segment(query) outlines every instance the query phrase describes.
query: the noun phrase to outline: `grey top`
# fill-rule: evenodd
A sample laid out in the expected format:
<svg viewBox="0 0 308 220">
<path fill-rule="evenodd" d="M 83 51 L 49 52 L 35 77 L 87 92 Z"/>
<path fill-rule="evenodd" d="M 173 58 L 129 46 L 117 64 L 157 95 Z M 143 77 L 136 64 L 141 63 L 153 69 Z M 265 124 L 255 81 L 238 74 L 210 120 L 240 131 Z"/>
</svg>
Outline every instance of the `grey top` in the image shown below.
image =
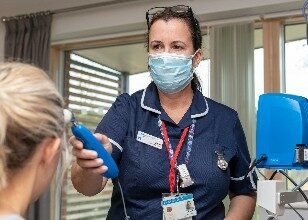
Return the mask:
<svg viewBox="0 0 308 220">
<path fill-rule="evenodd" d="M 0 220 L 26 220 L 24 218 L 18 215 L 13 214 L 11 215 L 0 216 Z"/>
</svg>

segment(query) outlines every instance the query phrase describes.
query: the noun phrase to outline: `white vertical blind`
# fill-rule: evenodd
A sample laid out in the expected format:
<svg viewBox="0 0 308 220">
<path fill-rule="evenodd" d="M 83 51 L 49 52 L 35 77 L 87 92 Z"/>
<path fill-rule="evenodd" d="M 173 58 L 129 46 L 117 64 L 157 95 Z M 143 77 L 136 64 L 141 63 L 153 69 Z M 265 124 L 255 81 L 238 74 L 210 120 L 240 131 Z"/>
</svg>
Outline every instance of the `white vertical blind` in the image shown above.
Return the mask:
<svg viewBox="0 0 308 220">
<path fill-rule="evenodd" d="M 92 132 L 115 100 L 117 96 L 121 93 L 122 83 L 122 74 L 117 71 L 101 65 L 79 56 L 73 53 L 67 53 L 66 59 L 65 78 L 65 98 L 68 108 L 73 111 L 79 123 L 86 125 Z M 70 178 L 70 170 L 68 170 L 62 189 L 61 208 L 61 220 L 93 220 L 98 219 L 102 220 L 106 218 L 110 205 L 110 200 L 112 192 L 112 182 L 108 181 L 104 191 L 93 197 L 87 197 L 77 192 L 72 185 Z"/>
<path fill-rule="evenodd" d="M 235 109 L 238 113 L 245 132 L 249 149 L 252 157 L 254 156 L 255 142 L 255 127 L 256 121 L 255 117 L 254 84 L 254 24 L 251 22 L 247 23 L 232 24 L 225 26 L 213 26 L 210 30 L 210 55 L 211 59 L 210 92 L 211 98 L 216 100 Z"/>
</svg>

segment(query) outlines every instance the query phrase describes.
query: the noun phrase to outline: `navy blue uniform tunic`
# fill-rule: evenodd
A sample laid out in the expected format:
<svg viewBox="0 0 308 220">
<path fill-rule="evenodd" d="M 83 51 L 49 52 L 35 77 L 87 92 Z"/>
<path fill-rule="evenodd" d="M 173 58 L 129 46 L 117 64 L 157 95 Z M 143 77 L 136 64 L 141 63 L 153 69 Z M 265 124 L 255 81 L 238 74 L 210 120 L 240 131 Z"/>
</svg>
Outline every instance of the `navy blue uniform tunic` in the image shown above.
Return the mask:
<svg viewBox="0 0 308 220">
<path fill-rule="evenodd" d="M 236 194 L 247 194 L 253 192 L 255 176 L 246 176 L 250 163 L 250 158 L 244 133 L 236 111 L 203 96 L 200 91 L 195 91 L 191 106 L 178 124 L 174 123 L 161 106 L 155 84 L 152 82 L 146 89 L 138 91 L 132 95 L 124 94 L 119 96 L 97 127 L 96 132 L 106 134 L 113 146 L 112 155 L 119 168 L 119 180 L 122 186 L 128 214 L 132 220 L 147 219 L 162 219 L 162 193 L 169 193 L 169 162 L 168 153 L 164 144 L 162 150 L 135 140 L 139 131 L 146 133 L 161 139 L 162 137 L 158 123 L 158 115 L 165 122 L 172 147 L 176 147 L 184 128 L 192 124 L 192 120 L 196 118 L 196 124 L 191 153 L 187 166 L 194 184 L 186 188 L 180 189 L 180 193 L 193 193 L 197 214 L 193 219 L 224 219 L 225 211 L 222 201 L 230 191 Z M 107 219 L 116 220 L 125 218 L 124 210 L 118 185 L 115 181 L 109 213 Z M 224 171 L 217 166 L 217 150 L 223 152 L 225 160 L 229 163 L 228 169 Z M 178 158 L 177 164 L 183 164 L 185 160 L 187 143 L 187 136 Z"/>
</svg>

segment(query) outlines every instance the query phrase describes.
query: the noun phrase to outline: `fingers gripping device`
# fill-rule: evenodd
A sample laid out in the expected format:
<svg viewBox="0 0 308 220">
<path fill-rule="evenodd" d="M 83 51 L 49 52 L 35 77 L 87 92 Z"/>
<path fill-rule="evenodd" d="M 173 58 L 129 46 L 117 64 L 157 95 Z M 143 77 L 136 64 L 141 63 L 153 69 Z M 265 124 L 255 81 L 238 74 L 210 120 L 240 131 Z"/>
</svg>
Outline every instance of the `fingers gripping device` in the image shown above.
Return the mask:
<svg viewBox="0 0 308 220">
<path fill-rule="evenodd" d="M 108 170 L 104 173 L 100 175 L 102 175 L 108 178 L 115 179 L 118 175 L 119 171 L 117 166 L 110 154 L 101 143 L 97 140 L 93 134 L 88 128 L 81 124 L 77 123 L 74 114 L 70 111 L 66 109 L 65 108 L 64 114 L 66 118 L 70 118 L 69 122 L 72 122 L 71 130 L 75 137 L 83 143 L 85 149 L 96 151 L 98 155 L 98 158 L 102 158 L 104 165 L 108 166 Z"/>
</svg>

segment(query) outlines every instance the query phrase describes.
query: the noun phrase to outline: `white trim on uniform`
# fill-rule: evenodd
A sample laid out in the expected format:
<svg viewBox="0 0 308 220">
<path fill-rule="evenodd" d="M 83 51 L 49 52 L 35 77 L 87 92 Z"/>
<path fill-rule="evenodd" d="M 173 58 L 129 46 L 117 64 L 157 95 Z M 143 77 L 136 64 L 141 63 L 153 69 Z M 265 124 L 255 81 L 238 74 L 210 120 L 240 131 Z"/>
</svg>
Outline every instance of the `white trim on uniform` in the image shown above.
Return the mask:
<svg viewBox="0 0 308 220">
<path fill-rule="evenodd" d="M 205 97 L 204 98 L 206 105 L 206 110 L 202 113 L 191 115 L 191 118 L 195 118 L 200 117 L 207 115 L 207 114 L 209 111 L 209 109 L 207 101 Z"/>
<path fill-rule="evenodd" d="M 149 111 L 151 111 L 158 114 L 162 114 L 161 113 L 160 111 L 144 105 L 144 101 L 146 89 L 144 89 L 141 100 L 141 107 Z"/>
<path fill-rule="evenodd" d="M 246 176 L 249 177 L 251 185 L 252 185 L 253 189 L 257 190 L 256 189 L 256 185 L 254 181 L 252 173 L 256 171 L 255 170 L 257 168 L 252 169 L 248 174 L 249 175 L 245 175 L 240 177 L 231 177 L 229 178 L 233 181 L 240 181 L 244 180 Z M 250 166 L 252 166 L 252 163 L 254 162 L 251 162 Z"/>
<path fill-rule="evenodd" d="M 143 91 L 143 93 L 141 99 L 141 107 L 146 110 L 159 114 L 161 114 L 161 111 L 158 110 L 145 105 L 144 102 L 145 97 L 146 93 L 146 89 L 147 89 L 146 87 Z M 209 110 L 208 102 L 207 101 L 205 96 L 204 99 L 206 106 L 206 110 L 204 112 L 200 113 L 199 113 L 192 115 L 191 116 L 192 119 L 204 116 L 208 114 Z"/>
<path fill-rule="evenodd" d="M 253 188 L 255 191 L 257 188 L 255 182 L 254 182 L 252 173 L 256 171 L 255 170 L 254 168 L 251 173 L 250 171 L 249 178 L 250 176 L 250 181 Z"/>
</svg>

